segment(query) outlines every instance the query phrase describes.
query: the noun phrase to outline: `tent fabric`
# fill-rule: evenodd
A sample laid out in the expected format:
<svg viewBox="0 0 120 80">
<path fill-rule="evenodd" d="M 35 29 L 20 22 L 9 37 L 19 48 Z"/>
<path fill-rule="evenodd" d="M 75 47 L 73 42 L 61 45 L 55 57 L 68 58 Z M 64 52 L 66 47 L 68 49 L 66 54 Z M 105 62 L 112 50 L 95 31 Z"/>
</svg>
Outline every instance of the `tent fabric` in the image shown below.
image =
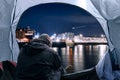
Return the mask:
<svg viewBox="0 0 120 80">
<path fill-rule="evenodd" d="M 91 0 L 94 5 L 99 12 L 102 16 L 103 17 L 107 20 L 109 20 L 117 18 L 120 14 L 119 15 L 120 11 L 120 10 L 119 6 L 120 8 L 119 2 L 120 4 L 120 0 Z"/>
<path fill-rule="evenodd" d="M 111 53 L 111 54 L 114 58 L 111 59 L 113 63 L 112 64 L 114 63 L 114 65 L 118 65 L 120 70 L 120 43 L 119 42 L 120 36 L 119 32 L 120 34 L 120 16 L 112 20 L 110 20 L 108 21 L 108 25 L 110 36 L 111 42 L 112 42 L 114 46 L 114 51 L 115 49 L 114 53 Z M 114 27 L 113 28 L 113 26 L 114 26 Z M 113 52 L 113 51 L 112 50 L 112 52 Z"/>
<path fill-rule="evenodd" d="M 98 74 L 101 80 L 119 80 L 120 78 L 120 70 L 119 72 L 120 66 L 120 46 L 119 42 L 120 36 L 119 37 L 120 27 L 119 29 L 120 21 L 120 4 L 119 6 L 120 0 L 100 0 L 98 1 L 92 0 L 92 2 L 96 8 L 103 17 L 107 22 L 107 27 L 106 25 L 107 29 L 108 27 L 109 39 L 113 46 L 113 49 L 110 49 L 107 54 L 104 58 L 101 63 L 100 61 L 96 67 Z M 117 67 L 117 69 L 114 69 L 114 67 Z M 111 48 L 110 44 L 109 47 Z M 101 66 L 102 65 L 104 66 Z"/>
<path fill-rule="evenodd" d="M 119 80 L 120 78 L 120 74 L 119 70 L 112 70 L 112 66 L 110 66 L 114 63 L 118 65 L 120 68 L 120 58 L 119 60 L 120 46 L 119 41 L 120 37 L 118 33 L 120 32 L 119 28 L 120 20 L 120 4 L 119 6 L 120 0 L 17 0 L 17 3 L 16 0 L 1 0 L 0 3 L 0 8 L 1 6 L 0 13 L 0 45 L 3 45 L 1 46 L 0 47 L 0 53 L 3 53 L 1 54 L 0 55 L 0 61 L 8 59 L 9 60 L 13 59 L 12 60 L 16 61 L 19 51 L 18 46 L 16 41 L 15 32 L 17 25 L 18 22 L 21 16 L 24 12 L 24 11 L 33 6 L 35 6 L 39 4 L 50 3 L 58 2 L 62 3 L 66 3 L 78 6 L 84 9 L 92 14 L 100 23 L 104 31 L 108 41 L 109 45 L 109 49 L 104 57 L 99 62 L 96 66 L 97 73 L 100 79 L 101 80 L 115 80 L 115 79 Z M 109 57 L 112 55 L 113 58 Z M 11 15 L 12 13 L 12 17 Z M 12 57 L 14 58 L 11 58 Z"/>
<path fill-rule="evenodd" d="M 11 60 L 12 56 L 12 52 L 9 41 L 10 37 L 9 35 L 11 32 L 11 18 L 12 12 L 14 5 L 14 0 L 0 0 L 0 61 L 7 60 L 7 59 Z"/>
</svg>

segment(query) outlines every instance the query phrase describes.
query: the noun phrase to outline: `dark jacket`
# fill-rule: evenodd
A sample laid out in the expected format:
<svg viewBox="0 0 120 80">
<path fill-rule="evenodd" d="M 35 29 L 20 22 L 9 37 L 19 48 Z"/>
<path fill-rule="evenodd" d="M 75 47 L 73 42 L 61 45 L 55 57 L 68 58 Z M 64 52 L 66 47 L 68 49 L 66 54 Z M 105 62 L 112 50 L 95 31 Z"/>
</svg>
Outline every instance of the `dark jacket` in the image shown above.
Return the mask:
<svg viewBox="0 0 120 80">
<path fill-rule="evenodd" d="M 51 77 L 55 76 L 53 73 L 56 73 L 54 74 L 58 73 L 60 75 L 61 66 L 62 64 L 60 58 L 56 52 L 49 48 L 46 44 L 42 44 L 37 42 L 34 42 L 30 43 L 26 45 L 21 49 L 18 59 L 16 70 L 16 80 L 56 80 Z M 60 79 L 55 79 L 58 80 Z M 57 74 L 56 77 L 57 76 L 58 76 Z"/>
</svg>

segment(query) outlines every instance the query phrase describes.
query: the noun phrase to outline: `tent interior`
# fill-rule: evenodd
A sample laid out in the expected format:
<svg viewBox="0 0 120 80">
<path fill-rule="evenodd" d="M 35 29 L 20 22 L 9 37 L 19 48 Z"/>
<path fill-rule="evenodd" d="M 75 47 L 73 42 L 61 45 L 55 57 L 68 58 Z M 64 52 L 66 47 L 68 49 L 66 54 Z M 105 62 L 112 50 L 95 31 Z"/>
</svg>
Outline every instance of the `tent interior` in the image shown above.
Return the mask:
<svg viewBox="0 0 120 80">
<path fill-rule="evenodd" d="M 16 35 L 15 33 L 17 25 L 21 16 L 28 8 L 38 5 L 46 3 L 65 3 L 77 6 L 87 11 L 95 17 L 98 21 L 102 27 L 106 36 L 108 42 L 109 48 L 105 55 L 99 62 L 95 67 L 98 76 L 100 80 L 113 80 L 117 79 L 119 80 L 120 76 L 120 71 L 119 73 L 120 65 L 120 57 L 119 59 L 120 53 L 120 46 L 119 42 L 120 36 L 119 34 L 120 30 L 119 23 L 120 25 L 120 4 L 119 6 L 120 1 L 118 0 L 80 0 L 34 0 L 36 1 L 30 0 L 1 0 L 0 3 L 0 8 L 1 6 L 0 13 L 0 45 L 3 45 L 1 46 L 0 47 L 0 61 L 8 60 L 17 61 L 17 57 L 19 53 L 19 48 L 16 39 Z"/>
</svg>

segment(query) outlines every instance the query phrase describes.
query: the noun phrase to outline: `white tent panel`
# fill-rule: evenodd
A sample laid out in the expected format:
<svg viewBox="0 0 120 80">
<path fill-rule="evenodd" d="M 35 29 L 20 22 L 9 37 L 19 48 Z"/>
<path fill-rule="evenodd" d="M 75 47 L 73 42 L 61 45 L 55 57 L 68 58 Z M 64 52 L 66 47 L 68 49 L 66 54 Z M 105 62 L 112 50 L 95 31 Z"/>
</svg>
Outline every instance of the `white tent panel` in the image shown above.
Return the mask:
<svg viewBox="0 0 120 80">
<path fill-rule="evenodd" d="M 91 0 L 94 5 L 103 17 L 107 20 L 114 19 L 120 15 L 119 12 L 120 14 L 120 4 L 119 6 L 120 0 Z"/>
<path fill-rule="evenodd" d="M 104 18 L 107 22 L 108 32 L 109 41 L 112 43 L 113 47 L 114 48 L 110 50 L 106 55 L 103 60 L 101 60 L 98 64 L 96 68 L 100 79 L 103 80 L 103 79 L 106 80 L 119 80 L 120 78 L 120 71 L 118 70 L 113 70 L 111 65 L 113 65 L 113 64 L 119 66 L 118 68 L 120 68 L 120 44 L 119 45 L 120 41 L 119 42 L 120 38 L 120 26 L 119 28 L 120 24 L 120 4 L 119 6 L 120 0 L 101 0 L 97 1 L 99 0 L 95 1 L 97 0 L 92 0 L 92 1 L 94 5 L 97 9 L 99 12 Z M 111 48 L 111 46 L 109 43 L 109 47 Z M 111 63 L 112 61 L 112 64 Z"/>
<path fill-rule="evenodd" d="M 10 36 L 9 35 L 11 31 L 11 18 L 12 12 L 14 5 L 14 0 L 1 0 L 0 3 L 0 61 L 7 60 L 11 60 L 12 56 L 12 52 L 10 46 L 9 39 L 10 41 Z"/>
</svg>

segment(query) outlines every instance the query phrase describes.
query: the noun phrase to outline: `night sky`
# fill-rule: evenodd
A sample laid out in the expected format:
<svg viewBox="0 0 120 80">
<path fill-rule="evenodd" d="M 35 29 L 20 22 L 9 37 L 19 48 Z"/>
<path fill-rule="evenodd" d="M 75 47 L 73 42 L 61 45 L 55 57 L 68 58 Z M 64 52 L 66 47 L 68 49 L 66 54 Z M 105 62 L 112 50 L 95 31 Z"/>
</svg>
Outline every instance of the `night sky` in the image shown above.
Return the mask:
<svg viewBox="0 0 120 80">
<path fill-rule="evenodd" d="M 101 29 L 100 25 L 96 19 L 90 14 L 84 10 L 76 6 L 71 5 L 67 4 L 59 3 L 47 3 L 49 4 L 44 4 L 38 5 L 28 9 L 29 10 L 25 11 L 21 17 L 17 28 L 24 28 L 28 26 L 30 26 L 30 28 L 35 30 L 40 33 L 49 33 L 47 34 L 51 35 L 54 33 L 58 33 L 56 34 L 67 32 L 74 32 L 76 34 L 80 34 L 80 33 L 84 35 L 82 36 L 98 36 L 102 34 L 104 34 L 102 29 Z"/>
</svg>

